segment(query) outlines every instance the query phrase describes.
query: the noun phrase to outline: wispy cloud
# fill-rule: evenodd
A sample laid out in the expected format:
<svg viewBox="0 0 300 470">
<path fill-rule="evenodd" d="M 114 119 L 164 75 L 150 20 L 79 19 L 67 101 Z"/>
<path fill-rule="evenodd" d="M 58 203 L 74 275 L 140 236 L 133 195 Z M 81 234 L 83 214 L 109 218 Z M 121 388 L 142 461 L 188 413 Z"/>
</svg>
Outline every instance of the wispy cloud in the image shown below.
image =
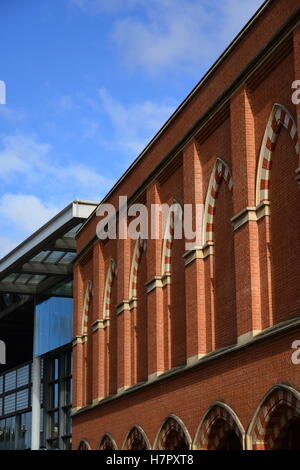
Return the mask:
<svg viewBox="0 0 300 470">
<path fill-rule="evenodd" d="M 151 101 L 147 101 L 139 103 L 132 103 L 127 106 L 111 96 L 109 92 L 105 89 L 100 89 L 99 94 L 104 111 L 107 113 L 113 128 L 113 132 L 115 137 L 111 145 L 121 147 L 137 154 L 142 150 L 150 139 L 160 128 L 176 107 L 176 103 L 156 103 Z"/>
<path fill-rule="evenodd" d="M 111 37 L 120 54 L 123 61 L 131 68 L 141 68 L 152 74 L 157 74 L 174 68 L 190 72 L 202 62 L 214 60 L 263 2 L 263 0 L 252 0 L 244 3 L 239 0 L 187 0 L 153 0 L 149 1 L 141 0 L 112 0 L 108 2 L 101 0 L 71 0 L 73 4 L 85 11 L 95 14 L 104 13 L 113 15 L 111 23 Z"/>
<path fill-rule="evenodd" d="M 127 15 L 127 17 L 118 19 L 113 23 L 112 32 L 112 38 L 119 50 L 123 59 L 132 68 L 141 68 L 152 74 L 158 74 L 166 70 L 174 69 L 189 72 L 200 66 L 201 62 L 211 61 L 216 58 L 254 12 L 262 4 L 262 0 L 251 0 L 251 2 L 240 2 L 240 0 L 225 0 L 221 2 L 217 0 L 184 0 L 154 0 L 146 5 L 144 16 Z"/>
<path fill-rule="evenodd" d="M 22 121 L 26 119 L 27 115 L 25 112 L 18 109 L 16 109 L 7 105 L 1 105 L 0 108 L 0 119 L 4 120 L 5 121 L 13 122 L 13 123 Z"/>
<path fill-rule="evenodd" d="M 52 188 L 60 189 L 59 194 L 63 192 L 67 183 L 70 189 L 78 192 L 78 197 L 81 197 L 81 193 L 87 189 L 93 194 L 98 191 L 99 197 L 105 193 L 113 182 L 111 179 L 98 173 L 91 168 L 77 162 L 73 164 L 63 164 L 63 155 L 59 159 L 55 158 L 55 152 L 49 144 L 40 142 L 36 136 L 23 135 L 17 135 L 5 136 L 0 139 L 0 163 L 1 167 L 0 180 L 7 180 L 7 178 L 18 178 L 22 177 L 22 186 L 34 182 L 37 186 L 46 184 L 45 182 L 50 180 Z"/>
<path fill-rule="evenodd" d="M 19 194 L 5 193 L 0 200 L 0 216 L 2 220 L 4 219 L 12 225 L 12 228 L 17 229 L 20 233 L 26 235 L 37 229 L 44 224 L 58 212 L 59 208 L 45 204 L 35 196 L 26 194 Z"/>
<path fill-rule="evenodd" d="M 119 12 L 123 10 L 128 10 L 136 6 L 141 6 L 146 4 L 148 0 L 112 0 L 108 1 L 102 0 L 70 0 L 72 4 L 80 8 L 85 11 L 93 13 L 100 13 L 104 12 L 109 13 L 114 13 Z"/>
<path fill-rule="evenodd" d="M 42 142 L 35 136 L 23 135 L 18 134 L 0 138 L 0 181 L 2 194 L 0 198 L 0 241 L 4 242 L 0 249 L 0 256 L 2 256 L 52 217 L 73 199 L 86 199 L 99 201 L 111 187 L 114 181 L 79 162 L 70 163 L 64 162 L 63 156 L 57 157 L 53 149 L 49 144 Z"/>
</svg>

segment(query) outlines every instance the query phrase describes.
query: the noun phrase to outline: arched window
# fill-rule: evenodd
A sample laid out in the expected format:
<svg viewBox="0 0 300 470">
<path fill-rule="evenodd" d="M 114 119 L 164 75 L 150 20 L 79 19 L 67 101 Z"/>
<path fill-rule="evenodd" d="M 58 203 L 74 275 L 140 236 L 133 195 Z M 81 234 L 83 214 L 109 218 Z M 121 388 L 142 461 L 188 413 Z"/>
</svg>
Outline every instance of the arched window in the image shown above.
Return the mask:
<svg viewBox="0 0 300 470">
<path fill-rule="evenodd" d="M 91 448 L 89 444 L 86 440 L 81 440 L 78 447 L 78 450 L 85 450 L 83 451 L 91 450 Z"/>
<path fill-rule="evenodd" d="M 165 450 L 182 451 L 190 449 L 190 438 L 187 432 L 183 423 L 177 417 L 172 415 L 166 419 L 162 426 L 156 439 L 156 444 L 155 448 L 159 450 Z"/>
<path fill-rule="evenodd" d="M 116 450 L 116 445 L 114 440 L 110 435 L 106 433 L 102 438 L 100 442 L 99 449 L 99 450 L 103 450 L 107 451 L 112 450 Z"/>
<path fill-rule="evenodd" d="M 256 411 L 249 430 L 249 434 L 252 440 L 253 449 L 258 450 L 300 450 L 300 394 L 295 390 L 290 387 L 279 385 L 270 390 Z"/>
<path fill-rule="evenodd" d="M 129 432 L 125 440 L 123 447 L 124 450 L 146 450 L 150 449 L 150 446 L 149 441 L 144 431 L 138 426 L 134 426 Z"/>
<path fill-rule="evenodd" d="M 215 403 L 207 412 L 201 422 L 195 438 L 195 446 L 197 449 L 210 450 L 243 450 L 244 430 L 239 420 L 233 411 L 226 405 L 222 403 Z"/>
</svg>

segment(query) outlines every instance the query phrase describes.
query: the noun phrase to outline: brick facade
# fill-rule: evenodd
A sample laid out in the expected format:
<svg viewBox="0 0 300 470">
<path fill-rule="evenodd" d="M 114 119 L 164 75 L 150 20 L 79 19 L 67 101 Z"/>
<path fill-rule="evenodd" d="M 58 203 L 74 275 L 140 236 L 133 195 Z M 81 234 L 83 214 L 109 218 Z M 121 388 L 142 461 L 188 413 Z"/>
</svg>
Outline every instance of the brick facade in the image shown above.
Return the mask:
<svg viewBox="0 0 300 470">
<path fill-rule="evenodd" d="M 168 217 L 167 236 L 149 240 L 98 240 L 95 234 L 99 218 L 94 214 L 77 236 L 78 254 L 74 269 L 73 416 L 73 448 L 176 449 L 192 448 L 196 449 L 241 448 L 270 449 L 293 446 L 300 435 L 300 397 L 299 366 L 292 363 L 292 343 L 300 337 L 300 283 L 299 270 L 300 248 L 300 196 L 295 171 L 300 167 L 298 143 L 299 107 L 292 103 L 292 82 L 300 77 L 300 13 L 298 0 L 271 0 L 192 93 L 107 197 L 105 201 L 118 207 L 118 196 L 128 196 L 129 204 L 144 203 L 150 211 L 152 204 L 204 204 L 203 245 L 186 252 L 185 241 L 173 237 L 172 214 Z"/>
</svg>

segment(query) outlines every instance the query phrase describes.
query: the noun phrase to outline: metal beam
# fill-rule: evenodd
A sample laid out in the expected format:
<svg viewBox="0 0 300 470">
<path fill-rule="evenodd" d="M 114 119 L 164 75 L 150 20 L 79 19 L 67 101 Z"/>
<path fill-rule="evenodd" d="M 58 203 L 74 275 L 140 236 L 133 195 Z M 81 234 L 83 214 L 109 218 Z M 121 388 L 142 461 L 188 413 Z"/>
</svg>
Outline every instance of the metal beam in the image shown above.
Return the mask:
<svg viewBox="0 0 300 470">
<path fill-rule="evenodd" d="M 56 242 L 52 245 L 51 246 L 51 250 L 57 251 L 76 252 L 76 242 L 74 238 L 70 237 L 63 237 L 59 239 L 55 241 Z"/>
<path fill-rule="evenodd" d="M 37 293 L 37 286 L 22 284 L 15 284 L 11 282 L 4 281 L 0 281 L 0 292 L 3 293 L 12 293 L 28 295 L 33 295 Z"/>
<path fill-rule="evenodd" d="M 66 265 L 58 264 L 58 265 L 50 263 L 28 262 L 23 265 L 20 271 L 23 273 L 37 274 L 40 275 L 51 275 L 64 276 L 69 275 L 72 271 L 72 264 L 64 264 Z"/>
</svg>

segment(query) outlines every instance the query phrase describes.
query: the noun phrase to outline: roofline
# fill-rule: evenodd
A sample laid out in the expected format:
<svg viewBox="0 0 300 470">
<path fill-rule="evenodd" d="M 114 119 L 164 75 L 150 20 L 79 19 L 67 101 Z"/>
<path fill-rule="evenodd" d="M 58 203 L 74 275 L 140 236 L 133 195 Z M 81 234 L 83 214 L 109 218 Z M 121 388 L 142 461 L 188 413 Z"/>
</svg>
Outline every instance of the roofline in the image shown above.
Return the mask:
<svg viewBox="0 0 300 470">
<path fill-rule="evenodd" d="M 19 261 L 21 258 L 51 237 L 58 230 L 74 221 L 79 221 L 87 219 L 90 214 L 90 210 L 86 208 L 96 208 L 99 203 L 94 202 L 75 200 L 68 205 L 45 224 L 36 231 L 0 260 L 0 274 L 12 265 Z"/>
<path fill-rule="evenodd" d="M 208 70 L 205 74 L 192 90 L 171 115 L 165 123 L 154 136 L 143 150 L 117 181 L 99 204 L 105 203 L 144 156 L 173 121 L 184 107 L 188 104 L 199 89 L 204 86 L 211 76 L 222 62 L 225 60 L 232 50 L 242 39 L 247 33 L 253 25 L 264 12 L 275 0 L 266 0 L 245 25 L 238 34 L 231 42 L 224 51 Z M 80 228 L 77 233 L 80 233 L 85 227 L 94 215 L 97 209 L 95 209 Z"/>
</svg>

